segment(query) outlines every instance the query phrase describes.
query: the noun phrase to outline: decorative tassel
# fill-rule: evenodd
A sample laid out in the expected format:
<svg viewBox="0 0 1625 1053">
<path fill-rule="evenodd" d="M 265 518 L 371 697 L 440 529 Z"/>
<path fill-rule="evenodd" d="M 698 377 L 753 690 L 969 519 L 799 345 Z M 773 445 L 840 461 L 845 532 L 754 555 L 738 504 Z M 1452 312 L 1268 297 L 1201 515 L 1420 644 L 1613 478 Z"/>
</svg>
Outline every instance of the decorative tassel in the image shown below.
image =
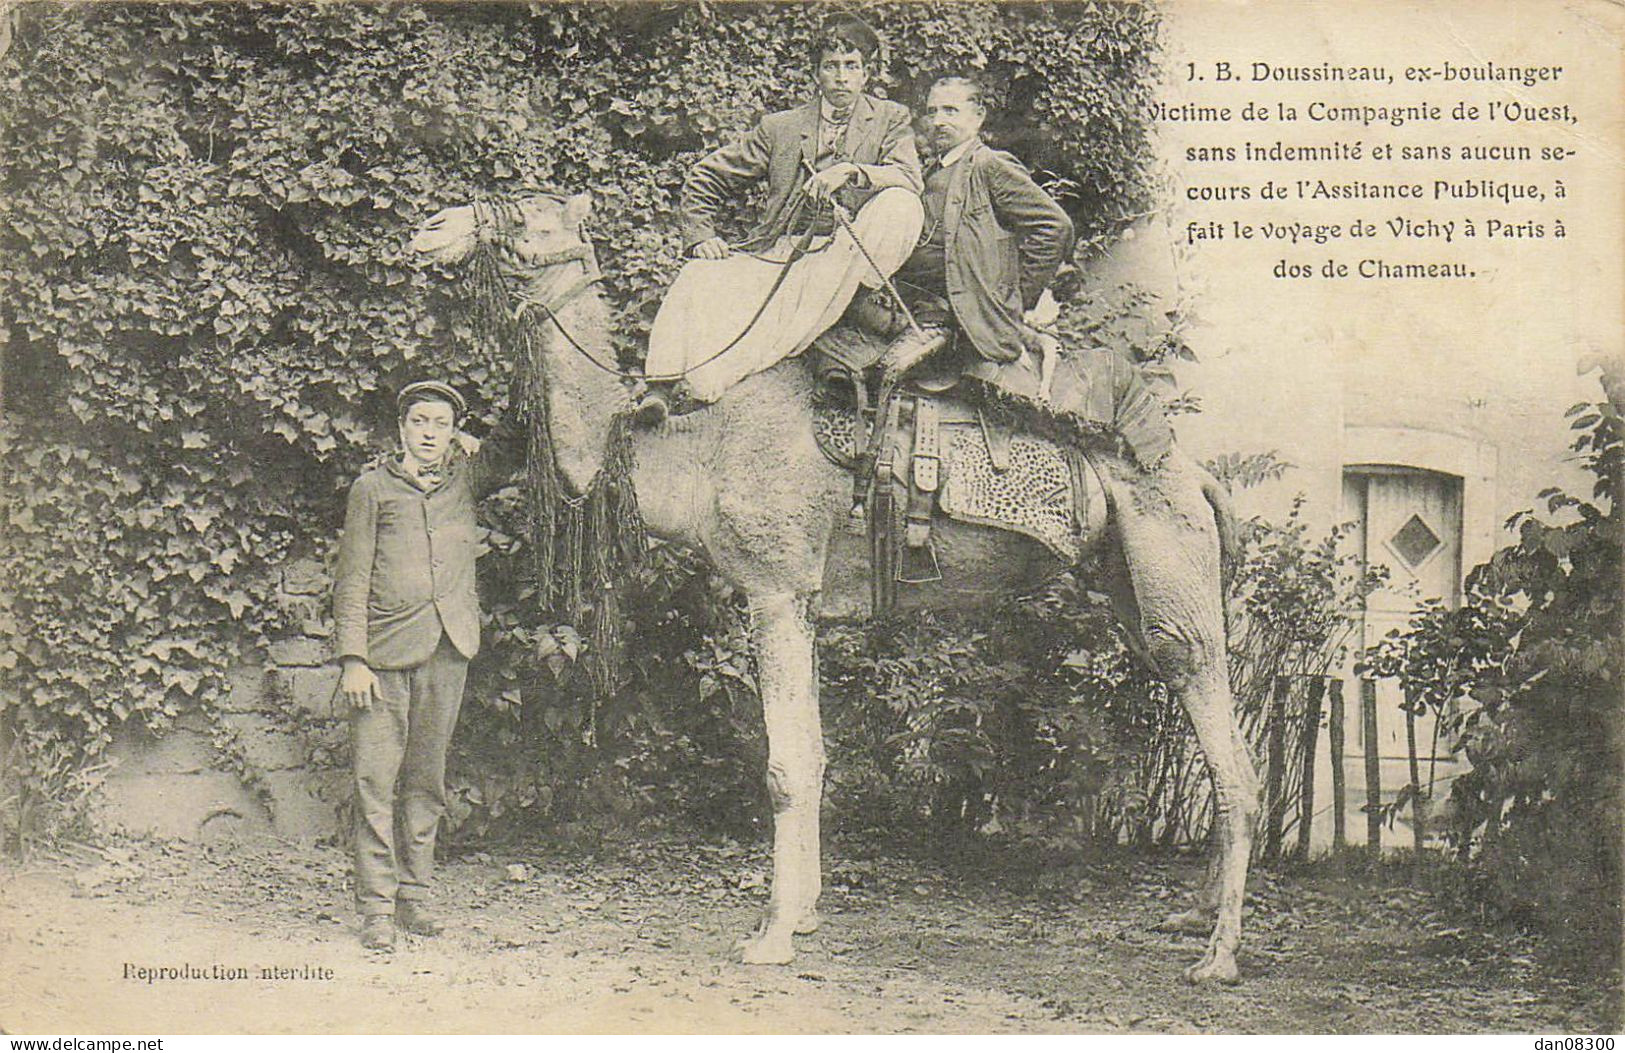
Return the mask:
<svg viewBox="0 0 1625 1053">
<path fill-rule="evenodd" d="M 527 424 L 527 523 L 538 602 L 557 618 L 573 625 L 588 643 L 587 671 L 595 698 L 589 706 L 588 743 L 596 736 L 596 697 L 610 693 L 618 682 L 622 649 L 621 613 L 618 595 L 645 559 L 646 536 L 633 485 L 630 420 L 620 415 L 611 423 L 601 468 L 583 494 L 572 497 L 558 463 L 550 417 L 550 393 L 544 358 L 547 350 L 542 328 L 552 323 L 528 309 L 517 313 L 494 249 L 483 241 L 473 262 L 469 284 L 472 302 L 470 320 L 476 338 L 522 370 L 517 386 Z"/>
</svg>

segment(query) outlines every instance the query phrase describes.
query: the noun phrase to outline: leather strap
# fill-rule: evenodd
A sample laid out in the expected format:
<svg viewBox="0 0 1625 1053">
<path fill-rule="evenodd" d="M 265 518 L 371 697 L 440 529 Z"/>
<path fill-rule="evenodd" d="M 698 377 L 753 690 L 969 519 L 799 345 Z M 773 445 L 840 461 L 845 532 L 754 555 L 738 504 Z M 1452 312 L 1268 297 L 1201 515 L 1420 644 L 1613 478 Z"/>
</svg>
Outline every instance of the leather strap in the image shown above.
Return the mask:
<svg viewBox="0 0 1625 1053">
<path fill-rule="evenodd" d="M 904 541 L 909 548 L 918 549 L 929 543 L 932 514 L 941 474 L 939 411 L 936 401 L 920 396 L 915 401 L 913 452 L 910 467 L 910 487 Z"/>
<path fill-rule="evenodd" d="M 876 617 L 892 610 L 896 601 L 896 569 L 894 556 L 896 545 L 893 522 L 893 447 L 888 443 L 882 450 L 872 476 L 869 520 L 871 541 L 871 611 Z M 876 426 L 880 428 L 889 427 L 889 421 L 880 421 Z"/>
<path fill-rule="evenodd" d="M 979 407 L 977 413 L 986 443 L 992 467 L 998 472 L 1008 469 L 1010 462 L 1010 452 L 1013 434 L 1007 429 L 996 429 L 989 424 L 985 413 Z"/>
<path fill-rule="evenodd" d="M 920 396 L 915 402 L 914 433 L 912 472 L 914 485 L 921 490 L 935 493 L 940 483 L 940 406 L 935 400 Z"/>
</svg>

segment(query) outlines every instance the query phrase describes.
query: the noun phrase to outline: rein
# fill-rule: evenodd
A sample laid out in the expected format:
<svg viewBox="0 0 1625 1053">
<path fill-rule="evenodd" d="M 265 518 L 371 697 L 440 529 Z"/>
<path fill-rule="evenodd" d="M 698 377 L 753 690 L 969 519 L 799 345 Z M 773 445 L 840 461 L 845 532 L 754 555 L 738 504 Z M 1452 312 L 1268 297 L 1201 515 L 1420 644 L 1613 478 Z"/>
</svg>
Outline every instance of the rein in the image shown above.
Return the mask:
<svg viewBox="0 0 1625 1053">
<path fill-rule="evenodd" d="M 808 254 L 814 233 L 810 228 L 797 244 L 792 244 L 789 257 L 781 262 L 772 260 L 780 269 L 766 295 L 742 330 L 722 348 L 680 372 L 666 375 L 651 375 L 622 369 L 617 365 L 602 361 L 574 337 L 558 316 L 561 310 L 603 277 L 590 242 L 584 236 L 579 244 L 524 261 L 537 276 L 550 267 L 579 260 L 586 265 L 586 274 L 552 303 L 542 303 L 519 296 L 519 306 L 534 311 L 554 326 L 576 353 L 597 369 L 620 379 L 650 382 L 674 382 L 715 361 L 736 347 L 755 327 L 787 278 L 791 265 Z M 474 213 L 478 235 L 483 238 L 488 227 L 501 228 L 502 222 L 517 223 L 518 208 L 507 201 L 476 202 Z M 804 194 L 793 204 L 788 225 L 793 225 L 804 209 L 806 199 Z M 484 213 L 486 209 L 498 214 L 488 219 Z"/>
</svg>

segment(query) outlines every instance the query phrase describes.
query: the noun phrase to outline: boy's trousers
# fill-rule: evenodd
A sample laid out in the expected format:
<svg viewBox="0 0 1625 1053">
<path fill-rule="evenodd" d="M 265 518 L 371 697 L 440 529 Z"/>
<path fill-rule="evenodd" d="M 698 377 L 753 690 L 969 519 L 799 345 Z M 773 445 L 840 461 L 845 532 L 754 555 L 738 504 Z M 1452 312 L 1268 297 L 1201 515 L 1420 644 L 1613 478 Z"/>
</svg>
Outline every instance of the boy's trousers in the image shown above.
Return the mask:
<svg viewBox="0 0 1625 1053">
<path fill-rule="evenodd" d="M 351 729 L 355 791 L 354 849 L 357 908 L 362 915 L 394 914 L 396 900 L 420 901 L 426 898 L 433 872 L 435 839 L 446 801 L 444 781 L 446 756 L 463 697 L 468 662 L 443 633 L 437 649 L 424 664 L 402 670 L 375 670 L 380 692 L 369 708 L 352 714 Z"/>
</svg>

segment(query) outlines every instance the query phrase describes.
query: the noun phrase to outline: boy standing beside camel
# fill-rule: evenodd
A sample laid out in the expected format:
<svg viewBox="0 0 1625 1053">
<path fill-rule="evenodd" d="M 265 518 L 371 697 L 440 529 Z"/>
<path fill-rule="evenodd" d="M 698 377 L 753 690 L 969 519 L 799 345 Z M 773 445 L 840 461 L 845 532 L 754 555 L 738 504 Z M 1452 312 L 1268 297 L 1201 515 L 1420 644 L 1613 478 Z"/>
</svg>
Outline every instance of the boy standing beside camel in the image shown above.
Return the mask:
<svg viewBox="0 0 1625 1053">
<path fill-rule="evenodd" d="M 433 878 L 435 836 L 446 804 L 444 777 L 447 752 L 462 700 L 468 664 L 480 647 L 480 611 L 475 578 L 476 539 L 475 500 L 501 484 L 512 445 L 504 428 L 481 447 L 456 430 L 467 408 L 461 394 L 445 383 L 426 381 L 405 386 L 396 400 L 402 455 L 359 476 L 350 491 L 334 590 L 337 656 L 342 668 L 339 691 L 350 713 L 355 795 L 354 883 L 365 948 L 392 951 L 396 925 L 418 935 L 437 936 L 442 927 L 425 905 Z"/>
</svg>

